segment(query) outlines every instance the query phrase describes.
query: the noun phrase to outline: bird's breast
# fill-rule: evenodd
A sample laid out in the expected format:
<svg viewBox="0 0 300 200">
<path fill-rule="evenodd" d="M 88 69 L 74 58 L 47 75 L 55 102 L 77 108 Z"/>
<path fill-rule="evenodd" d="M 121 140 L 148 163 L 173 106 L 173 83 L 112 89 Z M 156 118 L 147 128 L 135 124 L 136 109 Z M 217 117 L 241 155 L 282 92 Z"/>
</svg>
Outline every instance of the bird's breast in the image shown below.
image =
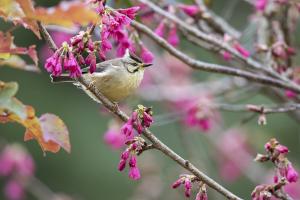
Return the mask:
<svg viewBox="0 0 300 200">
<path fill-rule="evenodd" d="M 109 73 L 105 74 L 100 77 L 94 76 L 92 74 L 91 78 L 96 87 L 100 90 L 102 94 L 112 101 L 117 102 L 118 102 L 125 98 L 134 92 L 139 86 L 143 78 L 143 70 L 133 73 L 129 73 L 125 70 L 120 72 L 114 73 Z"/>
</svg>

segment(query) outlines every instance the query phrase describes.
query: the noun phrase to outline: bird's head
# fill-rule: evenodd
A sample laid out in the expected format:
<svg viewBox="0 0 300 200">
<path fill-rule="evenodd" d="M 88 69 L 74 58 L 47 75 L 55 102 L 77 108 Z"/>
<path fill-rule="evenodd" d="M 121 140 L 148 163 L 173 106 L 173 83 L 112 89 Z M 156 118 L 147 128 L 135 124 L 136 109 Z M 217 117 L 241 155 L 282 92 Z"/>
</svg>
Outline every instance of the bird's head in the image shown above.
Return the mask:
<svg viewBox="0 0 300 200">
<path fill-rule="evenodd" d="M 122 59 L 122 60 L 124 63 L 124 65 L 129 73 L 133 73 L 141 71 L 144 71 L 144 69 L 152 65 L 151 63 L 145 63 L 137 56 L 129 52 L 129 50 L 127 49 L 125 54 Z"/>
</svg>

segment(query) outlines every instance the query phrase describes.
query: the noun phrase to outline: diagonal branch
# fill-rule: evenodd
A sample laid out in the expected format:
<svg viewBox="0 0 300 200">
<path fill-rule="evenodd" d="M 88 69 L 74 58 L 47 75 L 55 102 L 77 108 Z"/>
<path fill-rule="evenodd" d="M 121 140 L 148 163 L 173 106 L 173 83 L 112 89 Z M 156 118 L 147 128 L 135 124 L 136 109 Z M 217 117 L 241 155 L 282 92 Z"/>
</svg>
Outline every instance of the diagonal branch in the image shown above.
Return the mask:
<svg viewBox="0 0 300 200">
<path fill-rule="evenodd" d="M 242 200 L 242 198 L 238 197 L 218 183 L 216 182 L 194 166 L 193 164 L 186 160 L 181 157 L 161 141 L 149 130 L 145 129 L 142 134 L 150 141 L 151 141 L 154 147 L 176 162 L 184 168 L 193 174 L 202 181 L 215 190 L 226 197 L 227 199 L 234 200 Z M 90 84 L 90 82 L 82 77 L 78 79 L 79 82 L 89 89 L 89 91 L 95 95 L 98 99 L 108 110 L 114 114 L 120 119 L 125 122 L 130 118 L 123 112 L 119 109 L 117 105 L 113 103 L 104 96 L 97 88 Z M 41 33 L 44 38 L 49 46 L 54 50 L 58 49 L 57 48 L 51 37 L 48 33 L 46 29 L 39 23 Z"/>
<path fill-rule="evenodd" d="M 167 41 L 162 38 L 158 36 L 150 29 L 146 26 L 136 21 L 132 21 L 131 24 L 134 28 L 141 32 L 145 34 L 166 50 L 171 54 L 179 59 L 186 64 L 195 69 L 222 74 L 226 74 L 228 75 L 242 77 L 248 80 L 279 88 L 289 89 L 295 92 L 300 93 L 300 87 L 295 85 L 291 85 L 288 83 L 269 77 L 260 74 L 256 74 L 246 71 L 239 69 L 232 68 L 232 67 L 215 64 L 208 63 L 193 59 L 187 55 L 170 45 Z"/>
<path fill-rule="evenodd" d="M 246 58 L 242 55 L 235 49 L 226 43 L 218 39 L 211 35 L 209 35 L 192 26 L 191 26 L 180 19 L 174 15 L 168 12 L 166 12 L 158 6 L 148 0 L 138 0 L 139 2 L 144 4 L 151 8 L 154 12 L 162 16 L 178 25 L 180 28 L 184 29 L 190 34 L 206 42 L 206 43 L 214 45 L 219 48 L 230 53 L 236 58 L 242 62 L 246 64 L 246 67 L 259 70 L 276 78 L 288 83 L 299 89 L 300 89 L 300 87 L 290 80 L 282 76 L 276 72 L 269 66 L 265 66 L 262 64 L 251 58 Z"/>
</svg>

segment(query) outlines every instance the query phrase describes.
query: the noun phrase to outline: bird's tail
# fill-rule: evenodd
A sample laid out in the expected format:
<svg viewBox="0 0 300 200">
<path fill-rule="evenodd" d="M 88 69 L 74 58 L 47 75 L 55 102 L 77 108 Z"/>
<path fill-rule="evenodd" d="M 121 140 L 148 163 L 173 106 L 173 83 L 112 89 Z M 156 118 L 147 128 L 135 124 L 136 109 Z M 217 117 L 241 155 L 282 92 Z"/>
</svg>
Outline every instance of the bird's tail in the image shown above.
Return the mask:
<svg viewBox="0 0 300 200">
<path fill-rule="evenodd" d="M 56 83 L 69 82 L 74 82 L 74 79 L 71 78 L 67 75 L 61 74 L 63 75 L 57 76 L 52 76 L 52 75 L 50 76 L 51 80 L 52 83 Z"/>
</svg>

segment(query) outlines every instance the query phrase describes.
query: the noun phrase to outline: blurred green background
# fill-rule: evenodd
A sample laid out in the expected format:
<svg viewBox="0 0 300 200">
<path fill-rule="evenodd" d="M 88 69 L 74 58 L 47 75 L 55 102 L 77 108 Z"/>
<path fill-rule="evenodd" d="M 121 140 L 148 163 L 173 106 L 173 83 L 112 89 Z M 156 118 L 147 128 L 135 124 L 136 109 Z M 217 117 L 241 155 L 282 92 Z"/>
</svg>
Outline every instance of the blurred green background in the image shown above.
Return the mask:
<svg viewBox="0 0 300 200">
<path fill-rule="evenodd" d="M 174 166 L 173 162 L 156 151 L 147 152 L 140 159 L 142 175 L 142 180 L 135 182 L 128 179 L 127 174 L 118 172 L 117 167 L 119 160 L 119 151 L 113 151 L 104 144 L 102 137 L 107 128 L 107 123 L 112 116 L 100 114 L 100 106 L 75 87 L 69 84 L 55 85 L 50 83 L 49 75 L 43 68 L 43 63 L 39 63 L 43 73 L 37 74 L 9 68 L 0 68 L 0 81 L 17 81 L 20 87 L 17 97 L 24 103 L 34 107 L 38 116 L 44 113 L 53 113 L 61 117 L 69 129 L 72 148 L 72 153 L 68 154 L 62 150 L 56 154 L 48 153 L 45 158 L 40 148 L 35 141 L 23 142 L 24 128 L 16 124 L 0 124 L 1 137 L 5 137 L 10 143 L 20 142 L 29 150 L 36 162 L 36 176 L 53 191 L 65 193 L 78 199 L 86 199 L 90 200 L 101 199 L 132 199 L 136 188 L 143 182 L 151 179 L 151 170 L 147 171 L 147 166 L 153 165 L 158 169 L 154 174 L 158 175 L 158 183 L 150 181 L 148 190 L 160 184 L 162 192 L 159 198 L 152 197 L 152 199 L 184 199 L 183 194 L 177 191 L 170 189 L 170 185 L 182 170 Z M 244 126 L 247 130 L 249 140 L 259 152 L 263 152 L 263 144 L 271 137 L 275 137 L 283 144 L 289 147 L 291 151 L 289 158 L 299 170 L 300 152 L 300 125 L 285 114 L 277 114 L 268 117 L 268 125 L 258 127 L 256 118 Z M 236 183 L 225 183 L 219 178 L 214 160 L 210 156 L 213 151 L 205 134 L 189 131 L 188 144 L 194 151 L 192 161 L 211 176 L 239 195 L 248 198 L 255 185 L 246 178 L 240 178 Z M 241 0 L 214 0 L 211 6 L 215 12 L 226 17 L 237 29 L 244 30 L 247 25 L 247 19 L 252 12 L 252 8 Z M 153 132 L 164 142 L 181 155 L 188 156 L 188 152 L 183 149 L 180 134 L 178 134 L 178 122 L 152 128 Z M 29 31 L 19 28 L 14 31 L 15 43 L 19 46 L 27 46 L 31 44 L 44 45 Z M 239 113 L 234 113 L 222 112 L 225 128 L 234 125 L 243 116 Z M 214 57 L 204 51 L 194 51 L 193 55 L 205 60 L 215 62 Z M 242 103 L 248 102 L 262 104 L 271 101 L 259 95 Z M 54 5 L 59 1 L 36 0 L 37 5 L 49 6 Z M 212 75 L 201 72 L 195 72 L 195 76 L 199 76 L 200 79 Z M 163 112 L 164 108 L 154 106 L 154 112 L 158 114 Z M 223 199 L 218 195 L 212 194 L 210 189 L 211 199 Z M 5 30 L 7 27 L 2 20 L 0 24 L 1 30 Z M 183 44 L 183 48 L 192 49 L 187 44 Z M 151 102 L 142 102 L 146 105 L 155 105 Z M 134 98 L 136 102 L 141 103 L 141 100 Z M 27 199 L 35 199 L 29 195 Z M 134 197 L 139 200 L 143 197 Z M 155 66 L 151 70 L 157 70 Z"/>
</svg>

